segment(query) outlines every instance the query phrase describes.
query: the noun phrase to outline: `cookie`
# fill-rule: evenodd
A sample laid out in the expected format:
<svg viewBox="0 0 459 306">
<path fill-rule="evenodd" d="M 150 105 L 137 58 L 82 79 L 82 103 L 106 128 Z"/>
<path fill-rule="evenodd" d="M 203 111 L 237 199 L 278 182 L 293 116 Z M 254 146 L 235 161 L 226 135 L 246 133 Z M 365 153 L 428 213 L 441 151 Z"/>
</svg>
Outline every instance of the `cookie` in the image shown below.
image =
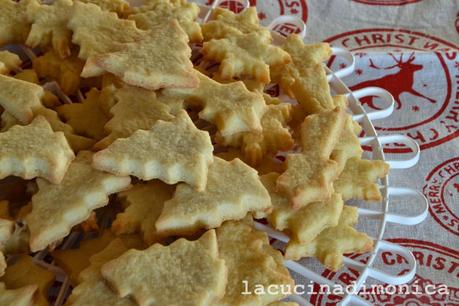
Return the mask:
<svg viewBox="0 0 459 306">
<path fill-rule="evenodd" d="M 118 50 L 100 54 L 88 60 L 82 74 L 83 77 L 97 76 L 99 71 L 105 71 L 113 74 L 128 84 L 151 90 L 155 90 L 163 88 L 193 88 L 198 86 L 199 81 L 193 72 L 193 66 L 190 60 L 191 50 L 188 44 L 188 38 L 176 20 L 171 20 L 165 25 L 161 24 L 152 28 L 144 34 L 142 38 L 134 42 L 124 44 Z M 96 70 L 96 74 L 91 72 Z"/>
<path fill-rule="evenodd" d="M 203 40 L 203 37 L 200 24 L 195 20 L 199 17 L 200 10 L 199 6 L 194 2 L 180 1 L 173 2 L 167 1 L 144 1 L 143 5 L 138 7 L 133 7 L 133 13 L 129 15 L 128 19 L 134 20 L 138 28 L 145 30 L 153 29 L 158 25 L 167 23 L 170 19 L 176 19 L 182 28 L 186 33 L 191 42 L 199 42 Z"/>
<path fill-rule="evenodd" d="M 12 175 L 18 176 L 24 179 L 30 179 L 38 177 L 44 178 L 53 184 L 59 184 L 63 179 L 69 165 L 74 158 L 74 154 L 62 132 L 54 132 L 49 124 L 43 116 L 37 116 L 30 125 L 24 126 L 16 125 L 12 127 L 6 132 L 0 134 L 0 179 Z"/>
<path fill-rule="evenodd" d="M 40 47 L 51 47 L 58 54 L 60 58 L 64 58 L 70 55 L 70 49 L 72 32 L 66 27 L 73 8 L 73 0 L 56 0 L 49 4 L 44 4 L 37 0 L 30 0 L 27 7 L 27 19 L 30 24 L 31 22 L 31 29 L 26 41 L 26 45 L 33 48 Z"/>
<path fill-rule="evenodd" d="M 8 75 L 10 72 L 19 70 L 21 66 L 22 62 L 22 61 L 19 56 L 14 53 L 7 51 L 0 51 L 0 74 Z"/>
<path fill-rule="evenodd" d="M 255 213 L 268 211 L 272 208 L 268 192 L 260 181 L 256 171 L 238 159 L 229 162 L 214 156 L 214 162 L 209 168 L 206 188 L 202 192 L 197 192 L 191 187 L 185 184 L 179 184 L 171 200 L 164 203 L 164 208 L 156 223 L 158 232 L 170 235 L 180 235 L 193 233 L 202 228 L 209 229 L 219 227 L 225 220 L 238 220 L 244 218 L 249 211 Z"/>
<path fill-rule="evenodd" d="M 39 251 L 67 236 L 72 227 L 86 220 L 90 215 L 93 210 L 107 205 L 109 200 L 108 195 L 130 188 L 130 177 L 117 177 L 108 173 L 102 172 L 95 169 L 91 166 L 93 154 L 82 150 L 71 164 L 62 182 L 58 185 L 54 185 L 42 180 L 37 180 L 39 191 L 32 197 L 32 212 L 25 219 L 31 233 L 30 246 L 32 252 Z"/>
<path fill-rule="evenodd" d="M 174 188 L 160 181 L 156 180 L 145 183 L 135 185 L 131 189 L 123 192 L 118 195 L 122 203 L 125 208 L 124 212 L 118 214 L 112 224 L 112 231 L 116 234 L 128 234 L 138 232 L 142 233 L 145 243 L 151 245 L 152 243 L 161 241 L 162 236 L 158 234 L 155 224 L 163 209 L 165 202 L 172 198 Z"/>
<path fill-rule="evenodd" d="M 313 115 L 306 117 L 301 127 L 301 138 L 300 140 L 302 152 L 296 153 L 288 154 L 286 160 L 287 170 L 278 177 L 277 184 L 277 191 L 285 195 L 291 200 L 293 207 L 297 209 L 305 206 L 311 203 L 329 199 L 333 190 L 332 182 L 339 176 L 338 165 L 335 161 L 330 159 L 330 155 L 338 142 L 338 138 L 344 126 L 345 113 L 342 109 L 338 108 L 333 110 Z"/>
<path fill-rule="evenodd" d="M 214 39 L 226 38 L 248 34 L 255 33 L 261 37 L 270 38 L 272 33 L 266 28 L 261 26 L 259 20 L 257 11 L 255 7 L 250 7 L 237 14 L 227 9 L 217 7 L 212 12 L 211 18 L 209 21 L 202 25 L 202 32 L 205 40 L 208 41 Z"/>
<path fill-rule="evenodd" d="M 248 290 L 253 292 L 255 286 L 262 286 L 267 289 L 270 286 L 276 287 L 293 288 L 294 281 L 286 267 L 284 267 L 284 258 L 280 252 L 271 247 L 268 236 L 263 232 L 254 229 L 251 225 L 244 222 L 240 222 L 228 221 L 216 230 L 220 255 L 225 261 L 228 271 L 228 281 L 225 292 L 225 296 L 221 300 L 214 304 L 221 306 L 225 305 L 229 306 L 250 305 L 265 305 L 283 298 L 284 294 L 280 293 L 252 294 L 245 295 L 240 293 Z"/>
<path fill-rule="evenodd" d="M 342 267 L 344 254 L 353 253 L 362 253 L 371 251 L 373 247 L 373 240 L 364 233 L 358 231 L 352 227 L 357 222 L 358 216 L 357 208 L 345 205 L 337 226 L 326 229 L 315 239 L 309 243 L 305 244 L 298 243 L 293 241 L 287 246 L 285 254 L 287 259 L 298 260 L 303 257 L 315 257 L 330 270 L 335 271 Z"/>
<path fill-rule="evenodd" d="M 18 2 L 10 0 L 0 0 L 0 7 L 2 8 L 0 12 L 0 29 L 3 29 L 0 33 L 0 46 L 16 43 L 24 43 L 30 30 L 30 25 L 28 21 L 26 12 L 28 3 L 28 1 L 24 0 Z"/>
<path fill-rule="evenodd" d="M 365 160 L 354 157 L 347 161 L 343 171 L 334 184 L 335 190 L 343 195 L 345 201 L 352 199 L 370 201 L 382 201 L 382 196 L 376 181 L 385 177 L 389 171 L 389 165 L 383 161 L 377 160 Z"/>
<path fill-rule="evenodd" d="M 26 255 L 22 255 L 10 262 L 4 276 L 0 280 L 2 282 L 10 289 L 19 289 L 28 286 L 36 286 L 37 290 L 34 297 L 34 306 L 47 306 L 51 304 L 48 301 L 48 292 L 55 279 L 54 273 L 34 262 L 34 259 L 30 256 Z"/>
<path fill-rule="evenodd" d="M 256 33 L 247 34 L 215 40 L 211 40 L 203 44 L 202 52 L 205 59 L 215 61 L 220 63 L 218 73 L 221 78 L 226 79 L 240 78 L 244 77 L 248 78 L 252 78 L 264 84 L 270 83 L 270 71 L 269 67 L 273 66 L 284 65 L 291 61 L 290 55 L 282 49 L 271 44 L 271 39 L 260 36 Z"/>
<path fill-rule="evenodd" d="M 64 104 L 56 108 L 59 115 L 66 120 L 66 123 L 72 127 L 75 131 L 77 133 L 96 140 L 102 139 L 106 134 L 104 127 L 107 122 L 108 122 L 109 118 L 103 111 L 101 105 L 101 92 L 93 87 L 86 95 L 85 99 L 80 103 Z"/>
<path fill-rule="evenodd" d="M 37 285 L 31 285 L 23 287 L 18 289 L 14 289 L 10 290 L 6 288 L 4 283 L 0 282 L 0 305 L 5 305 L 5 306 L 9 305 L 22 306 L 32 306 L 34 302 L 34 295 L 37 289 Z"/>
<path fill-rule="evenodd" d="M 40 100 L 44 93 L 43 88 L 35 84 L 16 79 L 11 77 L 2 75 L 0 73 L 0 106 L 4 108 L 10 114 L 23 124 L 27 124 L 32 121 L 34 111 L 42 107 L 41 101 Z"/>
<path fill-rule="evenodd" d="M 107 262 L 118 257 L 128 250 L 128 249 L 121 239 L 113 239 L 104 249 L 90 257 L 90 264 L 86 269 L 81 272 L 80 276 L 81 282 L 73 290 L 66 303 L 67 306 L 77 306 L 75 305 L 88 306 L 111 305 L 118 306 L 132 306 L 137 305 L 127 297 L 125 298 L 121 298 L 109 288 L 102 277 L 100 270 L 101 266 Z"/>
<path fill-rule="evenodd" d="M 261 119 L 266 110 L 266 106 L 263 97 L 261 93 L 248 91 L 243 82 L 235 82 L 227 84 L 221 84 L 211 79 L 202 73 L 196 72 L 200 81 L 199 87 L 192 89 L 168 89 L 164 90 L 164 95 L 184 99 L 188 105 L 202 108 L 199 114 L 199 118 L 215 124 L 219 130 L 220 134 L 224 137 L 242 132 L 255 131 L 262 131 Z"/>
<path fill-rule="evenodd" d="M 93 164 L 96 169 L 109 172 L 119 176 L 135 176 L 143 180 L 159 179 L 168 184 L 173 184 L 183 181 L 199 190 L 203 190 L 206 186 L 208 166 L 213 162 L 213 147 L 208 133 L 197 129 L 186 112 L 181 110 L 173 121 L 168 122 L 159 120 L 154 124 L 150 130 L 138 130 L 127 138 L 118 139 L 105 149 L 95 154 Z"/>
<path fill-rule="evenodd" d="M 214 230 L 210 230 L 195 241 L 189 241 L 182 238 L 167 246 L 155 244 L 143 251 L 130 250 L 119 257 L 103 265 L 101 269 L 102 276 L 120 297 L 132 296 L 138 305 L 145 306 L 155 303 L 159 305 L 170 305 L 177 304 L 195 306 L 214 305 L 224 294 L 227 281 L 227 269 L 223 260 L 219 255 L 216 235 Z"/>
<path fill-rule="evenodd" d="M 113 106 L 107 106 L 111 119 L 105 124 L 104 128 L 109 134 L 97 143 L 96 148 L 101 149 L 105 148 L 119 138 L 125 138 L 130 136 L 138 130 L 149 130 L 158 120 L 171 121 L 174 117 L 173 113 L 176 111 L 175 107 L 179 108 L 183 108 L 182 101 L 175 99 L 160 99 L 155 92 L 131 86 L 125 86 L 118 89 L 114 89 L 111 94 L 114 101 L 112 102 Z M 106 101 L 107 97 L 103 97 L 104 93 L 101 93 L 101 102 Z"/>
</svg>

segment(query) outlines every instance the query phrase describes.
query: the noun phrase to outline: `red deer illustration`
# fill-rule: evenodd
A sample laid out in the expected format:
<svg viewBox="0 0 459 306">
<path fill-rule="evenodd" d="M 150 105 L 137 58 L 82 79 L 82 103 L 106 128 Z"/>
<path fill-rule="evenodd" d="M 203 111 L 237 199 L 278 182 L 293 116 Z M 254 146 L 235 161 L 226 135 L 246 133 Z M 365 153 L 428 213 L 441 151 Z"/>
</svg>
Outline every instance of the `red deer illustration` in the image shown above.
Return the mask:
<svg viewBox="0 0 459 306">
<path fill-rule="evenodd" d="M 394 97 L 397 109 L 401 109 L 401 104 L 400 97 L 402 93 L 408 93 L 426 100 L 432 103 L 436 103 L 436 101 L 420 93 L 414 89 L 414 76 L 415 72 L 423 69 L 423 66 L 418 64 L 414 64 L 415 56 L 413 51 L 405 62 L 403 59 L 403 54 L 400 54 L 400 58 L 398 59 L 391 53 L 388 54 L 394 59 L 395 63 L 394 65 L 387 67 L 379 67 L 375 65 L 371 58 L 369 61 L 369 67 L 378 70 L 382 69 L 386 70 L 398 67 L 398 71 L 380 78 L 362 82 L 351 87 L 352 90 L 356 90 L 367 87 L 380 87 L 389 91 Z M 362 104 L 366 104 L 374 109 L 380 109 L 373 102 L 374 97 L 367 97 L 360 99 Z"/>
</svg>

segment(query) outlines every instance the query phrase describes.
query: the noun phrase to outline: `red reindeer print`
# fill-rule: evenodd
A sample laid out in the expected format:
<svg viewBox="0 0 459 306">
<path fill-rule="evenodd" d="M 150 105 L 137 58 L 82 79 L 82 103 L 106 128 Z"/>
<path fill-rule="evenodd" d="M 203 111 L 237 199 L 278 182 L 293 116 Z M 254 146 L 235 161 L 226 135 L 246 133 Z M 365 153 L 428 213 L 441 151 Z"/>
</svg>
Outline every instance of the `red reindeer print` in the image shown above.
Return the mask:
<svg viewBox="0 0 459 306">
<path fill-rule="evenodd" d="M 388 90 L 394 97 L 397 109 L 401 108 L 402 104 L 399 97 L 404 93 L 408 93 L 426 100 L 432 103 L 436 103 L 436 101 L 426 96 L 414 89 L 414 77 L 416 72 L 422 70 L 424 66 L 413 63 L 416 57 L 413 51 L 407 60 L 403 61 L 403 54 L 400 54 L 400 58 L 396 58 L 392 53 L 388 53 L 395 61 L 394 65 L 386 67 L 379 67 L 375 65 L 371 58 L 369 61 L 369 67 L 373 69 L 382 70 L 380 69 L 387 70 L 397 67 L 399 70 L 378 79 L 375 79 L 362 82 L 351 87 L 352 90 L 356 90 L 367 87 L 379 87 Z M 366 104 L 373 109 L 379 109 L 373 101 L 374 97 L 366 97 L 361 100 L 362 104 Z"/>
</svg>

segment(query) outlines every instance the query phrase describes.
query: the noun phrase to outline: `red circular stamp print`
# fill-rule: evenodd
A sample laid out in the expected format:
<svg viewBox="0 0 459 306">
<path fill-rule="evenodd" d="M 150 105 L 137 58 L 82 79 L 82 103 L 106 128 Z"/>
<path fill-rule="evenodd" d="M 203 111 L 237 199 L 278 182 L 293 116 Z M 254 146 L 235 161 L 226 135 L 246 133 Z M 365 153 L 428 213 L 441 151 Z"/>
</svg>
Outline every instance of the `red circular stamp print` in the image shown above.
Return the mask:
<svg viewBox="0 0 459 306">
<path fill-rule="evenodd" d="M 391 134 L 395 132 L 404 134 L 418 141 L 422 149 L 434 147 L 459 136 L 459 47 L 451 43 L 435 37 L 421 33 L 400 29 L 363 29 L 334 36 L 325 40 L 335 46 L 340 46 L 355 52 L 357 58 L 355 74 L 345 80 L 352 90 L 374 86 L 386 89 L 394 96 L 396 109 L 390 117 L 380 122 L 374 122 L 379 134 Z M 361 99 L 362 104 L 366 107 L 367 111 L 378 110 L 382 108 L 380 99 L 372 96 Z M 385 145 L 385 151 L 391 153 L 406 153 L 411 151 L 397 143 Z M 332 58 L 328 64 L 335 70 L 346 66 L 338 59 Z M 387 48 L 404 53 L 389 53 L 383 50 Z M 413 53 L 417 50 L 432 51 L 424 53 Z M 365 52 L 368 50 L 381 50 L 381 52 Z"/>
<path fill-rule="evenodd" d="M 455 157 L 440 164 L 431 171 L 426 178 L 426 183 L 422 191 L 429 201 L 429 210 L 434 219 L 443 227 L 450 232 L 459 236 L 459 170 L 459 157 Z"/>
<path fill-rule="evenodd" d="M 396 286 L 390 285 L 374 285 L 368 284 L 359 291 L 359 297 L 373 304 L 390 306 L 401 305 L 411 305 L 415 306 L 428 305 L 459 305 L 459 251 L 431 242 L 419 240 L 399 238 L 397 239 L 388 239 L 390 242 L 404 246 L 411 250 L 417 262 L 417 268 L 415 276 L 409 284 Z M 408 261 L 404 256 L 392 251 L 383 251 L 378 253 L 376 261 L 382 271 L 400 271 L 398 275 L 403 275 L 406 271 Z M 322 276 L 344 286 L 353 284 L 360 275 L 359 271 L 347 266 L 338 272 L 324 271 Z M 343 297 L 331 294 L 320 294 L 319 285 L 315 285 L 314 291 L 319 293 L 311 295 L 310 303 L 314 305 L 336 305 Z M 353 260 L 365 262 L 368 255 L 352 255 Z"/>
<path fill-rule="evenodd" d="M 351 0 L 354 2 L 370 5 L 385 6 L 399 6 L 404 5 L 417 3 L 423 0 Z"/>
</svg>

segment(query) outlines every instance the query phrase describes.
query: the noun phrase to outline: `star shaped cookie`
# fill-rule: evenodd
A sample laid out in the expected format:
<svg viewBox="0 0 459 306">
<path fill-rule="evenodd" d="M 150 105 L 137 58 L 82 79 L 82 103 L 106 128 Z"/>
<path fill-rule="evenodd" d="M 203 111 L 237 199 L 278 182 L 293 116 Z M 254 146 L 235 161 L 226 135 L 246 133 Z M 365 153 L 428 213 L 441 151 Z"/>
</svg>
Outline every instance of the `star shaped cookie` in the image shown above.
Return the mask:
<svg viewBox="0 0 459 306">
<path fill-rule="evenodd" d="M 221 78 L 230 80 L 234 78 L 240 78 L 245 77 L 254 79 L 264 84 L 270 83 L 270 66 L 285 65 L 291 61 L 290 55 L 282 49 L 271 44 L 271 39 L 260 36 L 256 33 L 251 33 L 243 35 L 209 41 L 204 43 L 202 51 L 205 59 L 215 61 L 220 63 L 218 73 Z"/>
<path fill-rule="evenodd" d="M 224 137 L 242 132 L 253 131 L 262 131 L 261 119 L 267 109 L 262 94 L 257 92 L 250 92 L 242 82 L 236 82 L 225 84 L 218 83 L 200 72 L 196 72 L 199 79 L 199 87 L 192 89 L 170 89 L 164 90 L 164 94 L 174 97 L 184 99 L 188 105 L 202 107 L 202 110 L 199 114 L 199 118 L 215 124 L 219 130 L 220 134 Z"/>
<path fill-rule="evenodd" d="M 301 137 L 300 141 L 302 150 L 301 153 L 288 154 L 286 162 L 287 170 L 277 179 L 277 191 L 287 196 L 291 201 L 295 209 L 308 205 L 309 203 L 327 200 L 331 196 L 333 189 L 332 183 L 339 175 L 337 163 L 330 159 L 330 155 L 337 143 L 341 132 L 344 126 L 345 113 L 343 109 L 337 108 L 334 110 L 309 116 L 306 118 L 301 126 Z"/>
</svg>

